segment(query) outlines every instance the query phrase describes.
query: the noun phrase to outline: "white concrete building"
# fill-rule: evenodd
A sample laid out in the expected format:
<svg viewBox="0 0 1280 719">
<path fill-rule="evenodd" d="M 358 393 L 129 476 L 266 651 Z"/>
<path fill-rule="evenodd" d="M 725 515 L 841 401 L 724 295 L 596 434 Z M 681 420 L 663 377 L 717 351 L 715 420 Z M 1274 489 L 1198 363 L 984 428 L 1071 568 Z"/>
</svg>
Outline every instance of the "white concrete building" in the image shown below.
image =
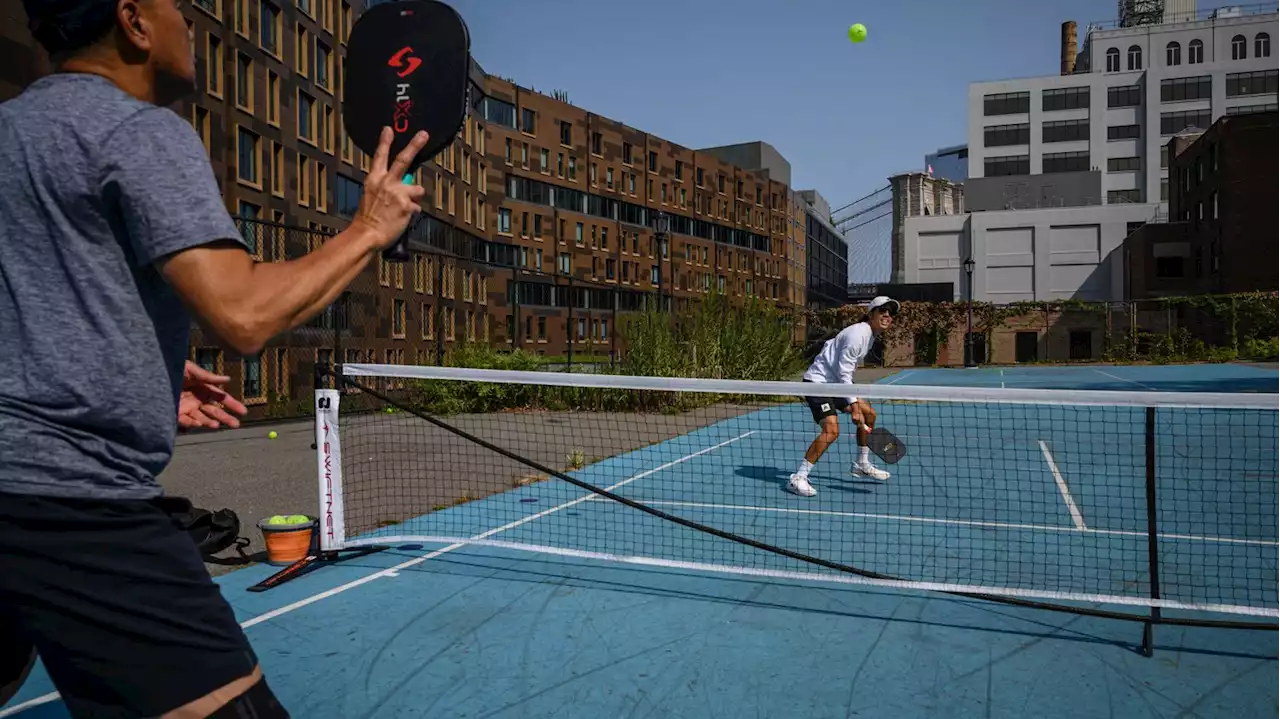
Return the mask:
<svg viewBox="0 0 1280 719">
<path fill-rule="evenodd" d="M 1206 129 L 1221 115 L 1262 108 L 1277 109 L 1276 11 L 1248 14 L 1247 10 L 1221 9 L 1202 20 L 1106 29 L 1089 28 L 1072 74 L 975 83 L 970 86 L 968 120 L 969 178 L 1074 172 L 1095 169 L 1103 173 L 1100 197 L 1091 199 L 1093 204 L 1160 203 L 1167 209 L 1167 160 L 1161 153 L 1170 136 L 1190 126 Z"/>
<path fill-rule="evenodd" d="M 904 219 L 902 242 L 902 277 L 900 281 L 910 283 L 952 282 L 956 301 L 969 298 L 963 261 L 971 256 L 974 260 L 973 299 L 1003 304 L 1017 301 L 1066 299 L 1115 301 L 1124 298 L 1126 265 L 1122 248 L 1124 238 L 1137 226 L 1150 220 L 1154 206 L 1142 204 L 1028 210 L 976 212 L 954 215 L 911 216 Z"/>
</svg>

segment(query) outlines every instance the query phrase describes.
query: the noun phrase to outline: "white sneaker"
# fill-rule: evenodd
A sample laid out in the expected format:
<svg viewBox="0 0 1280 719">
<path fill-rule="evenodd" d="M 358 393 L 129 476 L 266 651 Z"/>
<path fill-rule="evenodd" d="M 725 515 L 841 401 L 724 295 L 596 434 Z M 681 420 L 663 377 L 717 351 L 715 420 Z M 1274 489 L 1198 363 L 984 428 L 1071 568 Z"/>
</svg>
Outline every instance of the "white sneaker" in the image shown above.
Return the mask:
<svg viewBox="0 0 1280 719">
<path fill-rule="evenodd" d="M 787 490 L 793 493 L 801 496 L 810 497 L 815 496 L 817 492 L 811 485 L 806 477 L 803 477 L 797 474 L 792 474 L 786 486 Z"/>
<path fill-rule="evenodd" d="M 890 473 L 876 467 L 869 461 L 861 462 L 856 460 L 851 467 L 850 474 L 854 476 L 862 476 L 882 481 L 890 479 Z"/>
</svg>

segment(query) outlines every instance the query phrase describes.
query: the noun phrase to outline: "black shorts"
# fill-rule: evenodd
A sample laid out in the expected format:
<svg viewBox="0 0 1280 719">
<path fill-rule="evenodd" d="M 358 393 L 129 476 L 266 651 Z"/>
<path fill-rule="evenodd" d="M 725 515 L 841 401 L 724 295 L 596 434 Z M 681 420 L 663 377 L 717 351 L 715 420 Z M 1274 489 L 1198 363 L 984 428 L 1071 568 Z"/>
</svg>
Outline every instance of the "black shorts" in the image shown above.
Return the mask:
<svg viewBox="0 0 1280 719">
<path fill-rule="evenodd" d="M 805 399 L 810 409 L 815 422 L 820 424 L 826 417 L 835 416 L 840 412 L 846 411 L 850 404 L 847 397 L 812 397 L 806 396 Z M 809 379 L 803 382 L 811 382 Z"/>
<path fill-rule="evenodd" d="M 82 500 L 0 494 L 0 653 L 0 668 L 22 665 L 15 656 L 28 657 L 33 645 L 72 716 L 113 717 L 159 716 L 253 672 L 258 661 L 218 585 L 213 582 L 193 541 L 156 502 Z M 12 677 L 0 677 L 1 687 Z"/>
</svg>

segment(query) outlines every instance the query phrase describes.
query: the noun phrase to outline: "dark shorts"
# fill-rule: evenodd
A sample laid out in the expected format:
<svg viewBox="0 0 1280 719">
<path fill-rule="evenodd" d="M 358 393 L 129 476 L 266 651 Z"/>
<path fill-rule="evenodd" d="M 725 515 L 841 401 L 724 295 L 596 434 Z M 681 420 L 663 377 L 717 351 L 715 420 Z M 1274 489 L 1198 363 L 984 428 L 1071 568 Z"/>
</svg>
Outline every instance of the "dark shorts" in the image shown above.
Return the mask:
<svg viewBox="0 0 1280 719">
<path fill-rule="evenodd" d="M 812 397 L 806 396 L 805 399 L 810 409 L 815 422 L 820 424 L 826 417 L 833 416 L 848 409 L 849 405 L 847 397 Z M 813 383 L 807 379 L 803 381 Z"/>
<path fill-rule="evenodd" d="M 15 656 L 28 657 L 33 646 L 73 716 L 114 717 L 158 716 L 253 672 L 258 662 L 232 611 L 208 573 L 193 541 L 157 503 L 146 501 L 99 501 L 0 494 L 0 654 L 0 670 L 21 664 Z M 0 687 L 12 678 L 0 676 Z"/>
</svg>

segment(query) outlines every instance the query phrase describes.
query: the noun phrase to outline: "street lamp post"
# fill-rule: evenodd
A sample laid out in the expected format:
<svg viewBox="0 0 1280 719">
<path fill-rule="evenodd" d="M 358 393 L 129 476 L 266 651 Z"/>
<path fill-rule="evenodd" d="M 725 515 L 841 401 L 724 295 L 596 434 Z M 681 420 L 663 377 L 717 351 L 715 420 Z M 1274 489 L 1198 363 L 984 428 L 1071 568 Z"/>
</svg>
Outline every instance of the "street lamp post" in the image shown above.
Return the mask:
<svg viewBox="0 0 1280 719">
<path fill-rule="evenodd" d="M 964 347 L 964 364 L 968 369 L 976 366 L 973 349 L 973 275 L 975 263 L 971 256 L 964 260 L 963 267 L 966 275 L 967 295 L 967 329 Z"/>
</svg>

